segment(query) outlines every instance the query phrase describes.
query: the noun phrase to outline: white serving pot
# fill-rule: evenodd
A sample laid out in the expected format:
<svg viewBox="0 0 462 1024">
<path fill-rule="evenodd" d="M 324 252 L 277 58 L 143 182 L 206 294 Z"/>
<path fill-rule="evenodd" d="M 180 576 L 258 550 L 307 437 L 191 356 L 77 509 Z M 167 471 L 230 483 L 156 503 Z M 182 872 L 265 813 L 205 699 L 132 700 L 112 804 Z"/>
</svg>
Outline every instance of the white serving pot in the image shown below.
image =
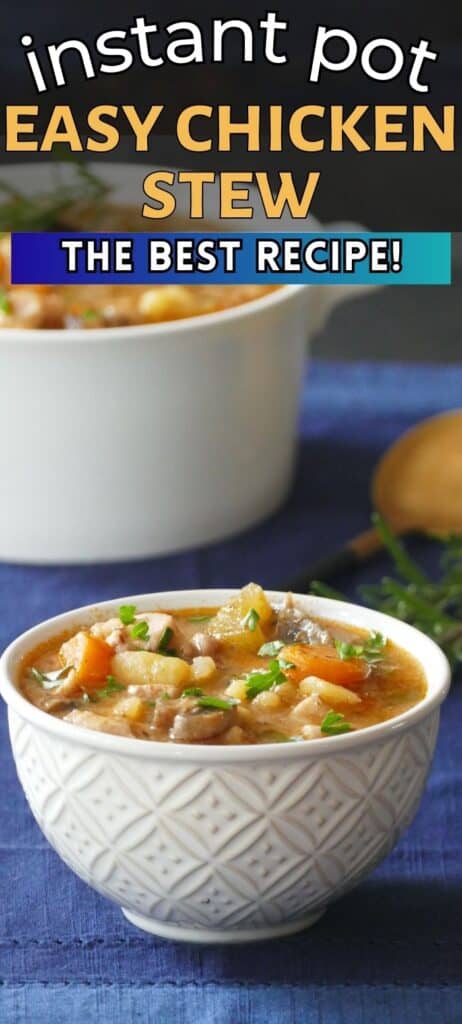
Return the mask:
<svg viewBox="0 0 462 1024">
<path fill-rule="evenodd" d="M 12 561 L 42 563 L 110 561 L 162 554 L 213 541 L 248 527 L 274 511 L 288 493 L 294 462 L 299 394 L 307 342 L 336 303 L 365 289 L 360 286 L 287 286 L 254 302 L 215 314 L 155 325 L 91 330 L 0 330 L 0 559 Z M 93 169 L 113 187 L 113 202 L 142 204 L 142 180 L 149 169 L 137 166 L 94 164 Z M 16 186 L 37 192 L 47 187 L 49 165 L 13 168 Z M 223 228 L 262 230 L 269 228 L 254 196 L 255 220 L 222 222 Z M 208 219 L 213 219 L 219 193 L 209 196 Z M 296 222 L 278 222 L 277 230 L 296 230 Z M 312 217 L 300 225 L 304 230 L 320 229 Z M 177 214 L 187 216 L 184 200 L 179 195 Z"/>
<path fill-rule="evenodd" d="M 313 924 L 329 904 L 363 879 L 388 854 L 417 811 L 431 762 L 439 725 L 439 707 L 448 690 L 450 672 L 446 658 L 433 641 L 406 624 L 374 611 L 327 599 L 299 596 L 297 602 L 308 614 L 381 632 L 421 662 L 429 688 L 422 702 L 393 719 L 355 733 L 299 743 L 225 747 L 151 742 L 94 732 L 65 723 L 30 704 L 16 687 L 23 659 L 40 643 L 102 617 L 116 614 L 122 599 L 60 615 L 28 631 L 8 648 L 0 662 L 0 692 L 9 706 L 10 735 L 19 778 L 37 823 L 62 859 L 87 883 L 120 906 L 131 923 L 162 937 L 189 941 L 236 942 L 286 935 Z M 202 590 L 161 593 L 125 598 L 141 611 L 156 608 L 208 607 L 223 603 L 234 591 Z M 279 601 L 286 595 L 271 593 L 270 600 Z"/>
</svg>

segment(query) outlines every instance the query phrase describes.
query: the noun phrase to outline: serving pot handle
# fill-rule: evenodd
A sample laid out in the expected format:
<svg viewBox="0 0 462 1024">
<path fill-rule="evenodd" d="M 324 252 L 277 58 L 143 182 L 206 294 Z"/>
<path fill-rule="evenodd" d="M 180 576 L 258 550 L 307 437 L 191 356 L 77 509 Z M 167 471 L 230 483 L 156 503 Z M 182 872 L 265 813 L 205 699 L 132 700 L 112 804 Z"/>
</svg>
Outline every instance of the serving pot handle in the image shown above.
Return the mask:
<svg viewBox="0 0 462 1024">
<path fill-rule="evenodd" d="M 375 284 L 359 284 L 343 284 L 318 286 L 315 307 L 311 312 L 311 316 L 314 332 L 321 329 L 335 307 L 347 299 L 354 299 L 366 293 L 370 293 L 383 287 Z M 335 233 L 346 233 L 351 234 L 368 232 L 365 227 L 354 222 L 342 221 L 329 223 L 323 227 L 323 231 Z"/>
</svg>

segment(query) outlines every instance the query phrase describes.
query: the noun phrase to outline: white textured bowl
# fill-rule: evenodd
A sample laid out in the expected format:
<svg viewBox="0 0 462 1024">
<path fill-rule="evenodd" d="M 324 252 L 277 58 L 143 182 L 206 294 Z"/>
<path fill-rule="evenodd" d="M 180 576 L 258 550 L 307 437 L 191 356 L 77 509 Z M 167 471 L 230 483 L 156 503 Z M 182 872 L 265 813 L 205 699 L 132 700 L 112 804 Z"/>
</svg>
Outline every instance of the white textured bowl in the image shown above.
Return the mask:
<svg viewBox="0 0 462 1024">
<path fill-rule="evenodd" d="M 310 614 L 380 631 L 417 658 L 424 668 L 429 690 L 423 701 L 402 715 L 358 733 L 300 743 L 234 747 L 163 744 L 91 732 L 57 720 L 28 703 L 15 686 L 21 661 L 36 645 L 57 634 L 103 615 L 114 614 L 122 599 L 63 614 L 26 632 L 7 649 L 0 662 L 0 691 L 9 706 L 10 736 L 19 777 L 38 825 L 64 861 L 88 884 L 120 905 L 131 923 L 163 937 L 192 941 L 236 942 L 290 934 L 315 922 L 328 904 L 361 880 L 387 855 L 416 812 L 431 762 L 439 724 L 439 706 L 448 691 L 450 673 L 446 658 L 432 641 L 405 623 L 354 605 L 313 597 L 297 598 Z M 123 599 L 139 608 L 208 606 L 221 603 L 235 591 L 202 590 L 153 594 Z"/>
</svg>

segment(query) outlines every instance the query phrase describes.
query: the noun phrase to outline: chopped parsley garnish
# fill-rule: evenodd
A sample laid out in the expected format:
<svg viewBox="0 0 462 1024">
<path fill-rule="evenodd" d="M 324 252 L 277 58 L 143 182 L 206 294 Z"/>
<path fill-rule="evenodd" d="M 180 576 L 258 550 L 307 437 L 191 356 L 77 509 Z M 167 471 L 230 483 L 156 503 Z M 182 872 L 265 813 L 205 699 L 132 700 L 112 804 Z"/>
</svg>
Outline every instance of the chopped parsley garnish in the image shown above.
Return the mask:
<svg viewBox="0 0 462 1024">
<path fill-rule="evenodd" d="M 184 689 L 181 696 L 188 697 L 203 697 L 203 690 L 198 687 L 189 687 Z"/>
<path fill-rule="evenodd" d="M 202 615 L 192 616 L 188 618 L 188 621 L 192 623 L 199 623 L 209 621 L 213 616 L 208 614 L 206 615 Z"/>
<path fill-rule="evenodd" d="M 252 632 L 255 632 L 260 619 L 258 612 L 253 608 L 251 608 L 242 621 L 242 626 Z"/>
<path fill-rule="evenodd" d="M 93 228 L 97 229 L 99 212 L 104 208 L 101 201 L 111 190 L 95 176 L 87 165 L 73 160 L 74 180 L 57 179 L 48 193 L 39 193 L 36 197 L 21 192 L 7 182 L 0 180 L 0 229 L 7 231 L 45 231 L 50 230 L 59 231 L 62 226 L 61 215 L 82 204 L 86 207 L 95 206 Z M 62 162 L 70 163 L 68 159 Z"/>
<path fill-rule="evenodd" d="M 171 640 L 173 636 L 173 631 L 170 627 L 166 627 L 160 639 L 157 649 L 158 653 L 175 653 L 171 650 L 169 650 L 169 645 Z"/>
<path fill-rule="evenodd" d="M 340 735 L 352 731 L 352 727 L 345 719 L 343 714 L 329 710 L 322 722 L 320 727 L 322 733 L 331 736 Z"/>
<path fill-rule="evenodd" d="M 291 669 L 295 668 L 295 664 L 282 657 L 279 657 L 278 661 L 280 666 L 282 670 L 287 671 Z"/>
<path fill-rule="evenodd" d="M 147 621 L 143 620 L 137 622 L 132 626 L 131 631 L 131 636 L 135 639 L 145 641 L 149 638 L 149 626 Z"/>
<path fill-rule="evenodd" d="M 226 710 L 230 710 L 239 702 L 233 699 L 227 700 L 218 697 L 210 696 L 201 696 L 198 700 L 198 704 L 200 707 L 213 709 Z"/>
<path fill-rule="evenodd" d="M 31 676 L 46 690 L 54 689 L 58 686 L 60 681 L 64 679 L 70 672 L 73 666 L 67 666 L 62 669 L 45 673 L 35 667 L 30 668 Z"/>
<path fill-rule="evenodd" d="M 357 644 L 349 642 L 337 640 L 334 641 L 335 647 L 339 656 L 342 660 L 347 660 L 358 657 L 366 660 L 368 664 L 373 665 L 378 663 L 383 658 L 383 650 L 387 642 L 380 633 L 372 632 L 364 644 Z"/>
<path fill-rule="evenodd" d="M 270 689 L 275 686 L 286 681 L 287 677 L 284 674 L 281 668 L 281 664 L 279 660 L 275 659 L 270 662 L 267 671 L 260 671 L 249 673 L 246 677 L 246 689 L 248 699 L 253 700 L 258 694 Z"/>
<path fill-rule="evenodd" d="M 439 571 L 436 577 L 430 578 L 423 569 L 411 556 L 406 547 L 377 511 L 372 517 L 372 521 L 393 564 L 394 576 L 387 575 L 376 583 L 360 586 L 360 595 L 364 603 L 398 619 L 409 623 L 435 640 L 447 655 L 452 667 L 462 664 L 462 538 L 456 535 L 448 535 L 439 538 L 440 562 Z M 320 582 L 312 582 L 311 593 L 347 600 L 341 593 L 331 593 L 331 588 Z"/>
<path fill-rule="evenodd" d="M 7 293 L 4 289 L 0 289 L 0 311 L 6 315 L 10 314 L 12 311 L 11 303 Z"/>
<path fill-rule="evenodd" d="M 120 606 L 119 611 L 119 617 L 123 625 L 126 626 L 130 625 L 135 621 L 136 606 L 131 604 Z"/>
<path fill-rule="evenodd" d="M 127 688 L 122 684 L 117 682 L 115 678 L 111 675 L 108 675 L 106 682 L 106 686 L 92 692 L 89 699 L 96 700 L 104 699 L 114 694 L 124 690 Z"/>
<path fill-rule="evenodd" d="M 266 643 L 261 646 L 258 652 L 258 656 L 266 656 L 275 657 L 285 645 L 283 641 L 279 640 L 274 640 Z"/>
</svg>

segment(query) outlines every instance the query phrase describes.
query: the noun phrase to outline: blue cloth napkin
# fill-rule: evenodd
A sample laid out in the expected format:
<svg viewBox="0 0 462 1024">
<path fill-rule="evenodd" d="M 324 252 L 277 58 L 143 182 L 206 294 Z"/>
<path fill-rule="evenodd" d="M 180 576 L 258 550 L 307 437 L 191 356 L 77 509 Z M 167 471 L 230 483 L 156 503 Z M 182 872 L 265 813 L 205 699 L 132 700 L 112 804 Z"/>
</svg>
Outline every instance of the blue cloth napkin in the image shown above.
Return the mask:
<svg viewBox="0 0 462 1024">
<path fill-rule="evenodd" d="M 7 1024 L 81 1024 L 85 1021 L 118 1024 L 194 1024 L 354 1024 L 459 1024 L 462 1020 L 462 685 L 458 683 L 446 703 L 434 768 L 420 812 L 406 836 L 371 878 L 332 907 L 312 930 L 286 940 L 245 947 L 189 947 L 154 939 L 132 928 L 115 907 L 81 883 L 51 850 L 33 820 L 19 786 L 10 753 L 3 708 L 0 723 L 0 1022 Z M 304 389 L 300 424 L 301 444 L 296 478 L 289 502 L 266 523 L 225 543 L 180 555 L 138 563 L 66 568 L 0 566 L 0 646 L 43 618 L 88 602 L 141 591 L 181 587 L 239 585 L 253 578 L 265 585 L 277 583 L 368 524 L 368 483 L 374 463 L 387 444 L 418 419 L 462 403 L 462 367 L 319 363 L 311 366 Z M 362 574 L 361 581 L 377 577 L 387 564 L 379 559 Z M 435 553 L 425 541 L 415 546 L 430 566 Z M 339 581 L 352 594 L 356 581 Z"/>
</svg>

